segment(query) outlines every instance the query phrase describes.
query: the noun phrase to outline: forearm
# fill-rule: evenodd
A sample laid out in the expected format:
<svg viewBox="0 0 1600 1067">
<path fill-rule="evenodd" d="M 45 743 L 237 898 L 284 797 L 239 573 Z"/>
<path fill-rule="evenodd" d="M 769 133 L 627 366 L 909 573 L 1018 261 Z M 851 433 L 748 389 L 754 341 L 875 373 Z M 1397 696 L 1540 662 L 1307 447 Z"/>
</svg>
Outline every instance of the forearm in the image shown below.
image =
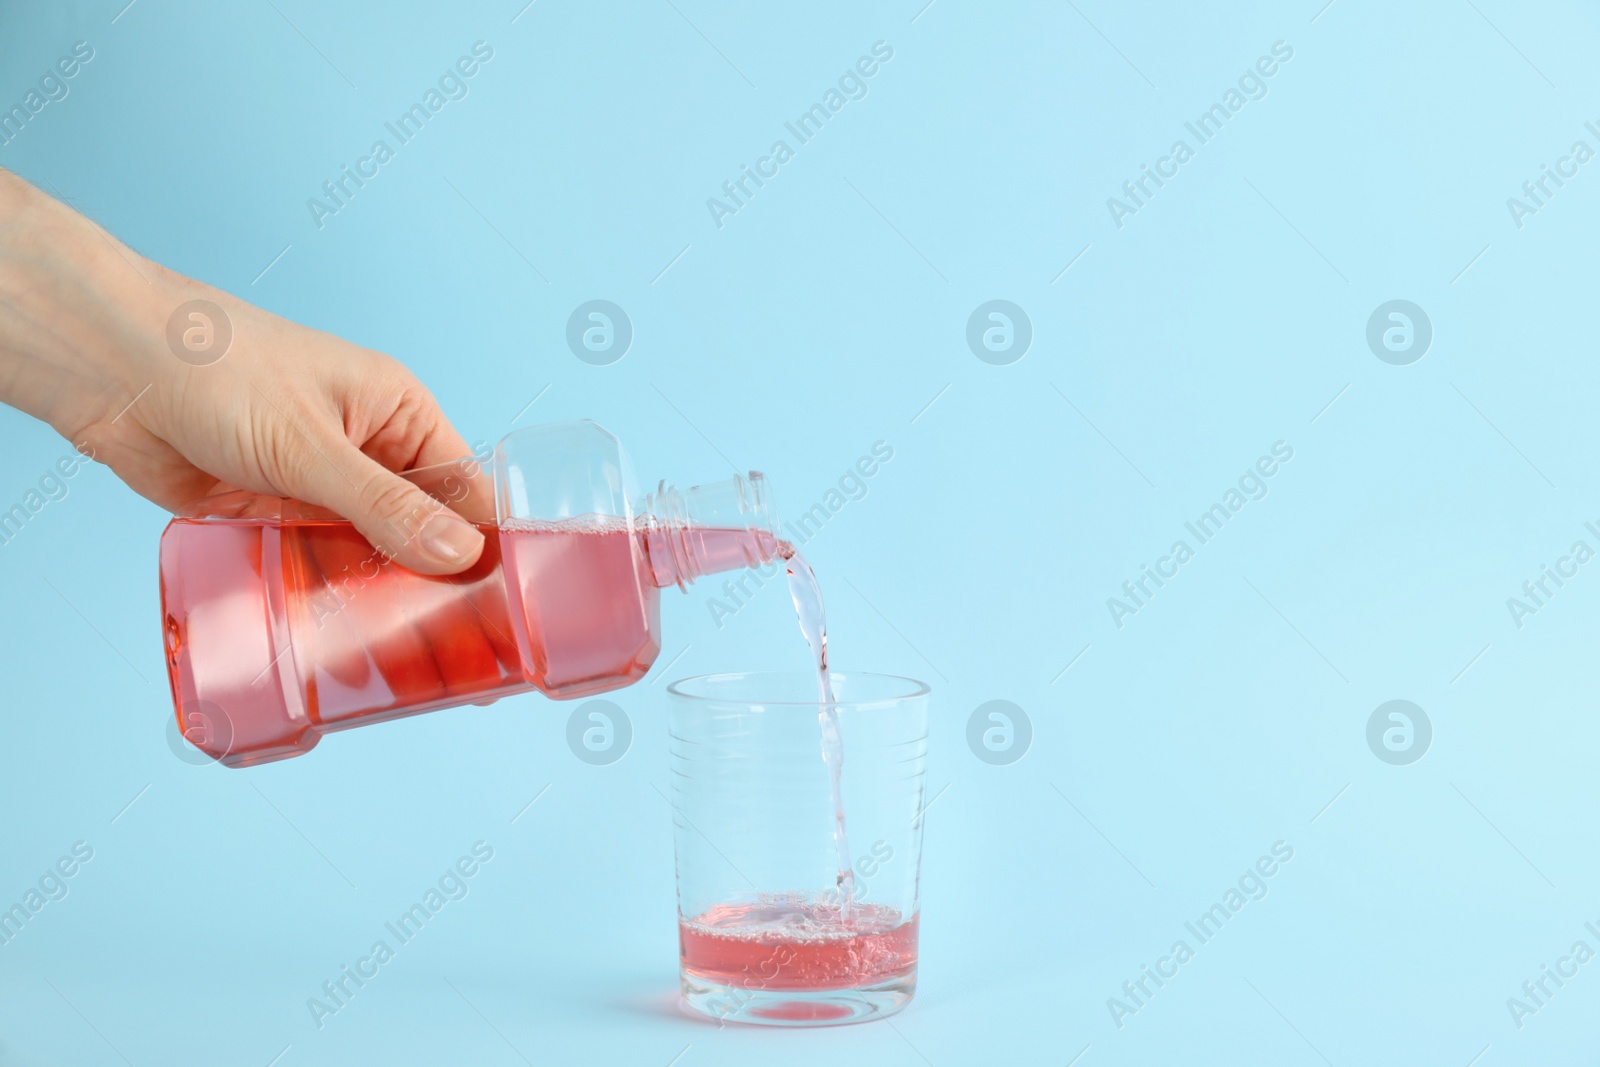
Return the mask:
<svg viewBox="0 0 1600 1067">
<path fill-rule="evenodd" d="M 6 171 L 0 170 L 0 401 L 47 422 L 65 436 L 125 406 L 158 369 L 161 296 L 175 277 L 123 246 L 91 222 Z"/>
</svg>

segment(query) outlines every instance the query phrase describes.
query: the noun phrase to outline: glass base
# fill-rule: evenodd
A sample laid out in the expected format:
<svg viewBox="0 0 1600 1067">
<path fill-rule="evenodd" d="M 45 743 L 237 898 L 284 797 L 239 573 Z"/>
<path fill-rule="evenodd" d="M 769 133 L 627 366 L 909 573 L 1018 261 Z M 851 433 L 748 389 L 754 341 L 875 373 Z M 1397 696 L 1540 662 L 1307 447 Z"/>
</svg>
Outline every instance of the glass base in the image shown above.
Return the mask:
<svg viewBox="0 0 1600 1067">
<path fill-rule="evenodd" d="M 852 1024 L 890 1016 L 901 1010 L 915 996 L 915 974 L 875 985 L 832 990 L 754 990 L 724 985 L 683 975 L 681 981 L 684 1002 L 694 1012 L 716 1020 L 768 1026 L 808 1027 Z"/>
</svg>

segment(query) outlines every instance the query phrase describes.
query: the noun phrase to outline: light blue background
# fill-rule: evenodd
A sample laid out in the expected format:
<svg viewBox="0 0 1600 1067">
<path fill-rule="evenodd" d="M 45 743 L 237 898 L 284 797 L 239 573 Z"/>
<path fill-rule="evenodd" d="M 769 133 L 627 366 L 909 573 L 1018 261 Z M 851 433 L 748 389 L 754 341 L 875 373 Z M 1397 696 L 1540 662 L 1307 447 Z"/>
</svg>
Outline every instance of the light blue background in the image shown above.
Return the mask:
<svg viewBox="0 0 1600 1067">
<path fill-rule="evenodd" d="M 1600 962 L 1588 965 L 1519 1030 L 1505 1003 L 1600 921 L 1594 806 L 1600 571 L 1593 563 L 1518 629 L 1505 602 L 1600 520 L 1593 315 L 1600 163 L 1590 164 L 1519 230 L 1505 202 L 1600 120 L 1599 27 L 1592 5 L 1473 0 L 1191 4 L 821 3 L 738 11 L 702 1 L 421 3 L 101 1 L 7 6 L 0 14 L 0 102 L 9 107 L 78 39 L 95 59 L 0 154 L 1 164 L 60 194 L 145 255 L 291 317 L 397 355 L 422 376 L 470 441 L 535 421 L 592 416 L 627 441 L 642 476 L 687 484 L 745 466 L 767 470 L 790 516 L 811 506 L 879 439 L 895 457 L 805 548 L 829 593 L 836 664 L 924 677 L 935 685 L 920 994 L 893 1022 L 802 1034 L 713 1027 L 676 1013 L 673 877 L 661 671 L 615 697 L 635 723 L 632 750 L 610 767 L 580 763 L 563 742 L 568 706 L 524 697 L 329 738 L 310 756 L 243 773 L 181 762 L 169 749 L 155 578 L 162 514 L 95 467 L 0 550 L 5 704 L 0 765 L 0 904 L 10 904 L 79 839 L 96 856 L 0 955 L 0 1065 L 443 1063 L 986 1063 L 1563 1064 L 1589 1062 L 1600 1029 Z M 701 588 L 667 598 L 664 654 L 673 675 L 804 664 L 786 598 L 769 587 L 719 630 Z M 496 857 L 401 955 L 319 1031 L 305 1002 L 480 838 Z M 1295 457 L 1144 609 L 1117 628 L 1105 603 L 1280 439 Z M 495 58 L 320 231 L 305 204 L 480 38 Z M 881 39 L 895 58 L 720 230 L 705 202 Z M 1267 87 L 1119 230 L 1105 204 L 1280 39 L 1295 50 Z M 1280 839 L 1295 859 L 1121 1029 L 1106 1004 Z M 44 425 L 1 411 L 0 509 L 20 500 L 64 447 Z M 564 345 L 567 315 L 596 297 L 626 308 L 636 339 L 620 363 L 590 367 Z M 1364 738 L 1372 709 L 1396 697 L 1419 703 L 1435 728 L 1430 751 L 1409 767 L 1381 763 Z M 996 297 L 1025 308 L 1035 339 L 1020 363 L 992 367 L 966 347 L 967 315 Z M 1396 297 L 1424 307 L 1435 337 L 1420 363 L 1388 366 L 1364 342 L 1368 315 Z M 966 747 L 967 716 L 990 698 L 1022 705 L 1035 734 L 1021 761 L 992 767 Z"/>
</svg>

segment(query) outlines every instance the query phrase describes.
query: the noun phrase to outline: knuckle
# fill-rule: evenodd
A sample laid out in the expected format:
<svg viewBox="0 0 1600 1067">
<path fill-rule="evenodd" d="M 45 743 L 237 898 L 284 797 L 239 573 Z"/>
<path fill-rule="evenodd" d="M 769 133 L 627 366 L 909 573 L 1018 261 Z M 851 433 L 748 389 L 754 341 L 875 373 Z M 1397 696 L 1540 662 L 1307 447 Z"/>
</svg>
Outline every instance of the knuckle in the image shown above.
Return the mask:
<svg viewBox="0 0 1600 1067">
<path fill-rule="evenodd" d="M 413 487 L 401 480 L 385 476 L 375 476 L 364 485 L 360 494 L 359 502 L 364 511 L 386 520 L 391 520 L 403 514 L 412 504 Z"/>
<path fill-rule="evenodd" d="M 383 542 L 380 547 L 398 549 L 411 540 L 430 516 L 438 509 L 438 505 L 418 489 L 401 479 L 392 476 L 372 479 L 364 488 L 361 497 L 361 504 L 366 513 L 372 516 L 376 527 L 375 533 Z"/>
<path fill-rule="evenodd" d="M 405 364 L 396 358 L 383 352 L 368 350 L 369 355 L 368 374 L 387 387 L 404 393 L 421 388 L 420 382 Z"/>
</svg>

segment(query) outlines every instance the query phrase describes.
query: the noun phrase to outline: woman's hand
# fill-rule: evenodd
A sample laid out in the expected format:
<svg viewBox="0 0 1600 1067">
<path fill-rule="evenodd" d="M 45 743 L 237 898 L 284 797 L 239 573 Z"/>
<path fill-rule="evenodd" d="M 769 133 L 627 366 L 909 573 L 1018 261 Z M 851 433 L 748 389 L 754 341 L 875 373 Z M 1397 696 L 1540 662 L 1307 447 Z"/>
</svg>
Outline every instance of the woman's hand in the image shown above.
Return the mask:
<svg viewBox="0 0 1600 1067">
<path fill-rule="evenodd" d="M 477 529 L 394 471 L 465 458 L 470 449 L 445 418 L 434 398 L 406 368 L 391 358 L 279 317 L 145 260 L 89 220 L 0 170 L 0 399 L 46 421 L 82 451 L 108 466 L 136 492 L 171 511 L 204 495 L 235 489 L 297 498 L 344 515 L 379 550 L 419 573 L 449 574 L 476 562 L 484 542 Z"/>
</svg>

